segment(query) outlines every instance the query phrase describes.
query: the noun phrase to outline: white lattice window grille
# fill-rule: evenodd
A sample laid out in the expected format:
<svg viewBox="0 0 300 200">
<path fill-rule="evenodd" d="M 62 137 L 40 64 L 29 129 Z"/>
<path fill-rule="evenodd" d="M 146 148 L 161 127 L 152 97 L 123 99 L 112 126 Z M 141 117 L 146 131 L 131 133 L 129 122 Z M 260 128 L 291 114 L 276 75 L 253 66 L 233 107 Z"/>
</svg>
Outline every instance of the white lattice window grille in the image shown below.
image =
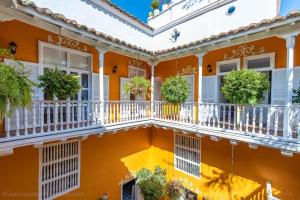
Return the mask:
<svg viewBox="0 0 300 200">
<path fill-rule="evenodd" d="M 39 153 L 40 153 L 39 168 L 40 172 L 39 177 L 39 200 L 50 200 L 67 193 L 75 189 L 79 188 L 80 184 L 80 140 L 71 140 L 67 141 L 45 145 L 41 147 Z"/>
<path fill-rule="evenodd" d="M 201 146 L 200 139 L 195 137 L 180 135 L 182 134 L 174 134 L 174 139 L 175 143 L 174 147 L 175 155 L 175 168 L 180 171 L 184 172 L 190 175 L 194 176 L 198 178 L 200 177 L 200 172 L 201 168 L 200 167 L 201 155 L 200 150 L 201 152 Z"/>
</svg>

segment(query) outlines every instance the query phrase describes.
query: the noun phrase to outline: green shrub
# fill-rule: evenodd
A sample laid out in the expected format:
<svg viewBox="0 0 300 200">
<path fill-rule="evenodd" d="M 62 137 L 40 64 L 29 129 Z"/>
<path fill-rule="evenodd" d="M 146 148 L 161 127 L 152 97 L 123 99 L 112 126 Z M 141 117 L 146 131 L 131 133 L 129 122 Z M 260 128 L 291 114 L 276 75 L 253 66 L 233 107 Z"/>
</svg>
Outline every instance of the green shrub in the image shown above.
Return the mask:
<svg viewBox="0 0 300 200">
<path fill-rule="evenodd" d="M 151 3 L 151 8 L 154 10 L 159 8 L 160 4 L 159 0 L 153 0 Z"/>
<path fill-rule="evenodd" d="M 162 85 L 161 89 L 161 93 L 164 100 L 170 103 L 175 104 L 181 103 L 185 102 L 189 95 L 190 91 L 190 87 L 186 79 L 180 76 L 174 76 L 176 77 L 171 77 L 167 79 L 166 80 Z"/>
<path fill-rule="evenodd" d="M 166 182 L 166 170 L 162 169 L 158 166 L 156 166 L 153 172 L 150 170 L 143 168 L 137 173 L 136 178 L 136 182 L 139 187 L 140 187 L 144 200 L 159 200 L 163 197 L 164 193 L 164 189 Z"/>
<path fill-rule="evenodd" d="M 136 76 L 132 78 L 128 82 L 124 84 L 123 88 L 126 95 L 130 95 L 134 97 L 134 98 L 138 97 L 142 97 L 146 95 L 148 90 L 150 86 L 150 81 L 145 79 L 145 78 L 140 76 Z"/>
<path fill-rule="evenodd" d="M 43 75 L 39 76 L 38 78 L 40 82 L 39 87 L 43 88 L 44 93 L 49 97 L 56 97 L 60 100 L 65 100 L 76 96 L 81 88 L 80 81 L 80 77 L 76 75 L 71 74 L 67 74 L 55 68 L 56 69 L 49 69 L 45 70 Z"/>
<path fill-rule="evenodd" d="M 10 116 L 15 109 L 20 107 L 29 106 L 29 108 L 32 104 L 32 87 L 36 85 L 29 78 L 29 72 L 26 72 L 23 65 L 18 61 L 13 67 L 1 61 L 0 64 L 0 125 L 6 116 Z M 2 49 L 0 52 L 0 57 L 5 57 L 10 54 L 8 52 Z M 7 102 L 9 102 L 9 110 L 7 110 Z"/>
<path fill-rule="evenodd" d="M 251 70 L 244 70 L 240 71 L 233 71 L 225 75 L 224 80 L 224 86 L 220 89 L 226 99 L 231 103 L 242 105 L 249 104 L 253 105 L 259 103 L 264 97 L 264 93 L 268 90 L 269 86 L 269 82 L 267 76 L 263 73 Z"/>
</svg>

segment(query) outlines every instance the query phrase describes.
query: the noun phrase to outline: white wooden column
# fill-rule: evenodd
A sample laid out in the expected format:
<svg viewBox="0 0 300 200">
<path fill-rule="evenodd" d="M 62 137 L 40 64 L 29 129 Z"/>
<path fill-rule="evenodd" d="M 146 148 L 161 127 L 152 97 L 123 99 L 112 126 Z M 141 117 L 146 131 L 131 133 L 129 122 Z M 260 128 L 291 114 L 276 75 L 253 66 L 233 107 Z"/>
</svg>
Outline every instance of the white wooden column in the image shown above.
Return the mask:
<svg viewBox="0 0 300 200">
<path fill-rule="evenodd" d="M 99 98 L 100 104 L 100 119 L 102 126 L 104 123 L 104 55 L 105 51 L 102 49 L 98 47 L 96 47 L 98 51 L 99 55 L 99 78 L 100 88 L 99 86 L 100 92 L 100 100 Z"/>
<path fill-rule="evenodd" d="M 290 137 L 292 136 L 292 132 L 290 124 L 290 107 L 292 103 L 293 89 L 293 74 L 294 60 L 294 56 L 295 36 L 290 36 L 286 37 L 287 60 L 286 63 L 286 86 L 287 90 L 286 97 L 286 104 L 287 108 L 285 109 L 284 118 L 284 133 L 286 137 Z"/>
<path fill-rule="evenodd" d="M 200 122 L 201 111 L 200 107 L 201 108 L 200 104 L 202 101 L 202 86 L 203 70 L 203 58 L 206 53 L 204 52 L 202 53 L 201 53 L 197 55 L 198 59 L 198 107 L 197 105 L 198 113 L 198 122 Z"/>
<path fill-rule="evenodd" d="M 153 63 L 152 61 L 151 66 L 151 116 L 154 117 L 154 103 L 155 85 L 154 87 L 155 81 L 155 65 L 158 63 Z"/>
</svg>

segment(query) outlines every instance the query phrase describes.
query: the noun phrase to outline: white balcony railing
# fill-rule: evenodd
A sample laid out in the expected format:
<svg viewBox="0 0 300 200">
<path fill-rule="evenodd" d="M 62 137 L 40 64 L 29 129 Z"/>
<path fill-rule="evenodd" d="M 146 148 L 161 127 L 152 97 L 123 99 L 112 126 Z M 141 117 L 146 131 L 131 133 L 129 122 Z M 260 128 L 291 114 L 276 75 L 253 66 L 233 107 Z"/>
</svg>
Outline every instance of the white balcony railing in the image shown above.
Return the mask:
<svg viewBox="0 0 300 200">
<path fill-rule="evenodd" d="M 197 127 L 198 130 L 210 130 L 225 131 L 245 135 L 259 135 L 269 137 L 283 138 L 290 140 L 296 140 L 300 139 L 299 133 L 300 127 L 300 107 L 295 105 L 290 107 L 268 105 L 246 106 L 239 106 L 231 104 L 214 103 L 186 103 L 175 105 L 159 101 L 152 102 L 148 101 L 112 101 L 101 103 L 98 101 L 35 101 L 30 108 L 24 108 L 15 110 L 11 117 L 6 118 L 4 132 L 0 133 L 0 142 L 13 139 L 25 138 L 28 136 L 39 136 L 78 130 L 125 124 L 152 119 L 157 121 L 170 122 L 173 124 L 183 124 L 188 126 Z M 288 122 L 285 125 L 284 121 Z"/>
</svg>

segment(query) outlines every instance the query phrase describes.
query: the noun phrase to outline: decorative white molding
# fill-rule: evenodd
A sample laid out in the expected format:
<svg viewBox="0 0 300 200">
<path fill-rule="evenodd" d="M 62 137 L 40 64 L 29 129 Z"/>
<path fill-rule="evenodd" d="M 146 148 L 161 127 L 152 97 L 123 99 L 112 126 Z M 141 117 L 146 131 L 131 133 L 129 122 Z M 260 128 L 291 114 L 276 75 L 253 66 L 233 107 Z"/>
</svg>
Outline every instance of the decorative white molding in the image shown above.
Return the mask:
<svg viewBox="0 0 300 200">
<path fill-rule="evenodd" d="M 50 35 L 48 35 L 48 42 L 54 44 L 62 46 L 65 46 L 70 48 L 75 49 L 82 51 L 87 52 L 87 46 L 80 47 L 80 42 L 72 39 L 60 36 L 58 36 L 58 40 L 54 39 L 54 36 Z"/>
<path fill-rule="evenodd" d="M 181 68 L 183 69 L 176 74 L 180 76 L 185 76 L 192 75 L 197 73 L 197 68 L 190 65 L 188 66 L 187 66 L 183 68 Z"/>
<path fill-rule="evenodd" d="M 245 44 L 238 46 L 238 48 L 232 50 L 231 55 L 225 54 L 224 55 L 224 60 L 229 60 L 231 59 L 243 57 L 257 55 L 265 53 L 265 48 L 263 47 L 255 47 L 254 45 L 250 45 Z"/>
</svg>

